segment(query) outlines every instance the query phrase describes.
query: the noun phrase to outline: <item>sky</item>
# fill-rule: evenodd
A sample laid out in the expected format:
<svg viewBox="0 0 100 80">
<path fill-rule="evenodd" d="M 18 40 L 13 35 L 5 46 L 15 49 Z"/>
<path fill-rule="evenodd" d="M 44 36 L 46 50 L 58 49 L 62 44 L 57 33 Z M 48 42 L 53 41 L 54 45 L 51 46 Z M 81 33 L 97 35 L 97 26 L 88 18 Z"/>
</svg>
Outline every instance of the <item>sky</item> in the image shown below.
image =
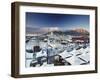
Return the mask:
<svg viewBox="0 0 100 80">
<path fill-rule="evenodd" d="M 89 21 L 90 23 L 89 18 L 91 16 L 87 15 L 83 15 L 69 14 L 60 14 L 46 13 L 38 13 L 26 12 L 26 27 L 35 28 L 42 28 L 40 29 L 45 28 L 52 28 L 56 29 L 65 30 L 70 29 L 83 28 L 87 30 L 89 30 Z"/>
</svg>

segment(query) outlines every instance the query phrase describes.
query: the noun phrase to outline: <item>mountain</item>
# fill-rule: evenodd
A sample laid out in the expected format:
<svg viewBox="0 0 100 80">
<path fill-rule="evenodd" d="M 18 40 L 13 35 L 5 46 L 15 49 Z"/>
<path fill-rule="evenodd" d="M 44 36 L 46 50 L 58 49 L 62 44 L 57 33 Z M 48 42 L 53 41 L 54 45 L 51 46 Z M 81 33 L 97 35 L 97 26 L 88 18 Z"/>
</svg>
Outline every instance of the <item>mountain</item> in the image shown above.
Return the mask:
<svg viewBox="0 0 100 80">
<path fill-rule="evenodd" d="M 72 30 L 80 33 L 83 33 L 86 34 L 84 33 L 88 34 L 90 33 L 86 30 L 82 28 L 80 28 Z"/>
<path fill-rule="evenodd" d="M 55 29 L 51 28 L 53 29 L 49 29 L 49 33 L 47 28 L 38 28 L 26 27 L 26 33 L 31 34 L 38 34 L 36 33 L 41 34 L 45 34 L 46 35 L 51 33 L 52 32 L 54 33 L 52 34 L 59 35 L 69 35 L 76 36 L 87 35 L 88 37 L 89 33 L 86 29 L 80 28 L 75 29 L 71 30 L 62 31 L 56 28 L 57 29 L 53 28 Z"/>
<path fill-rule="evenodd" d="M 38 27 L 26 27 L 26 33 L 34 34 L 38 33 L 42 34 L 47 33 L 53 31 L 60 31 L 58 27 L 49 27 L 51 28 L 45 27 L 42 28 Z"/>
<path fill-rule="evenodd" d="M 38 28 L 26 27 L 26 33 L 31 34 L 37 34 L 35 33 L 41 34 L 46 33 L 48 32 L 44 29 L 40 28 Z"/>
<path fill-rule="evenodd" d="M 64 32 L 66 34 L 75 36 L 88 35 L 89 35 L 89 32 L 87 30 L 80 28 L 80 29 L 68 30 Z"/>
<path fill-rule="evenodd" d="M 70 30 L 62 31 L 53 31 L 52 30 L 53 34 L 58 35 L 68 35 L 77 36 L 82 36 L 82 35 L 86 36 L 84 35 L 88 36 L 89 34 L 90 33 L 86 30 L 81 28 L 79 29 Z M 50 33 L 49 31 L 48 35 Z"/>
</svg>

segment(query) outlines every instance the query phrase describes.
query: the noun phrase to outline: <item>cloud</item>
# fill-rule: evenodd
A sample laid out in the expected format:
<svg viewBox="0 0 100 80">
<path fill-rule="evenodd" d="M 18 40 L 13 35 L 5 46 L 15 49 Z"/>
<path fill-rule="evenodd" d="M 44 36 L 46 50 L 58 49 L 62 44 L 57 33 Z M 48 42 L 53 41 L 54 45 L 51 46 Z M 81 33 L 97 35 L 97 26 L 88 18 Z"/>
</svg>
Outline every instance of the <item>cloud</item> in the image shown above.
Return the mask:
<svg viewBox="0 0 100 80">
<path fill-rule="evenodd" d="M 57 27 L 47 27 L 43 28 L 45 31 L 57 31 L 61 30 Z"/>
</svg>

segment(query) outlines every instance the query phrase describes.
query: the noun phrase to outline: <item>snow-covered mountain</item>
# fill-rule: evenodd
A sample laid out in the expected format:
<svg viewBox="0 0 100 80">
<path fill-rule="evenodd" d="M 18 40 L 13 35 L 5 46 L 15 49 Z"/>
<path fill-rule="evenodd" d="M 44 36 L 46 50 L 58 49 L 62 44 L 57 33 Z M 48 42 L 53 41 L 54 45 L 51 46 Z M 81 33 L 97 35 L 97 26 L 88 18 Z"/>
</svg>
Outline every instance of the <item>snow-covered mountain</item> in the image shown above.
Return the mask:
<svg viewBox="0 0 100 80">
<path fill-rule="evenodd" d="M 86 30 L 81 28 L 79 29 L 69 30 L 63 31 L 59 31 L 55 30 L 57 31 L 53 31 L 52 30 L 53 34 L 60 35 L 67 35 L 78 36 L 82 36 L 82 35 L 86 36 L 84 35 L 89 36 L 89 32 Z M 50 33 L 49 31 L 48 34 Z"/>
<path fill-rule="evenodd" d="M 64 31 L 63 31 L 56 27 L 48 29 L 49 28 L 34 28 L 26 27 L 26 33 L 31 34 L 38 34 L 36 33 L 41 34 L 45 34 L 46 35 L 51 33 L 52 32 L 54 33 L 52 34 L 59 35 L 69 35 L 76 36 L 80 36 L 84 35 L 85 37 L 85 35 L 88 36 L 89 36 L 89 31 L 85 30 L 87 29 L 80 28 L 72 29 Z"/>
</svg>

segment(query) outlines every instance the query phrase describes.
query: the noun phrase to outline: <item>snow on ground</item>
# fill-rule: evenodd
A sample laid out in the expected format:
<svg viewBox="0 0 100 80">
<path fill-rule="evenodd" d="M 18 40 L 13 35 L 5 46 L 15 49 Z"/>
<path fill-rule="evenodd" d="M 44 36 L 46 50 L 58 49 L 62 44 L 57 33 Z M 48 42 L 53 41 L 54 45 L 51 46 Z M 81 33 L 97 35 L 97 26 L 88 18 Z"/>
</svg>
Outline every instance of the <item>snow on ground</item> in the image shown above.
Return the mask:
<svg viewBox="0 0 100 80">
<path fill-rule="evenodd" d="M 69 52 L 67 52 L 66 50 L 58 55 L 62 56 L 62 58 L 71 57 L 74 55 Z"/>
<path fill-rule="evenodd" d="M 47 50 L 50 52 L 48 54 L 53 56 L 57 55 L 60 56 L 66 61 L 72 65 L 78 65 L 85 64 L 89 64 L 90 60 L 90 52 L 89 50 L 90 48 L 88 44 L 85 45 L 87 47 L 83 48 L 82 46 L 84 46 L 84 44 L 78 44 L 76 48 L 76 45 L 77 44 L 71 43 L 70 42 L 70 46 L 66 44 L 67 45 L 63 45 L 59 43 L 49 42 L 48 43 L 43 41 L 36 42 L 38 41 L 34 38 L 31 38 L 29 42 L 26 43 L 26 54 L 25 52 L 26 58 L 26 67 L 30 67 L 30 64 L 33 63 L 37 65 L 34 67 L 38 67 L 42 66 L 40 67 L 49 66 L 54 66 L 54 63 L 50 64 L 47 63 L 47 57 L 48 59 Z M 34 52 L 32 51 L 34 46 L 37 45 L 38 43 L 41 48 L 42 49 L 38 52 Z M 38 64 L 38 61 L 37 61 L 40 56 L 42 61 L 43 60 L 42 64 L 40 61 L 41 64 Z M 82 47 L 78 48 L 77 47 L 81 46 Z M 47 47 L 49 46 L 50 48 Z"/>
</svg>

